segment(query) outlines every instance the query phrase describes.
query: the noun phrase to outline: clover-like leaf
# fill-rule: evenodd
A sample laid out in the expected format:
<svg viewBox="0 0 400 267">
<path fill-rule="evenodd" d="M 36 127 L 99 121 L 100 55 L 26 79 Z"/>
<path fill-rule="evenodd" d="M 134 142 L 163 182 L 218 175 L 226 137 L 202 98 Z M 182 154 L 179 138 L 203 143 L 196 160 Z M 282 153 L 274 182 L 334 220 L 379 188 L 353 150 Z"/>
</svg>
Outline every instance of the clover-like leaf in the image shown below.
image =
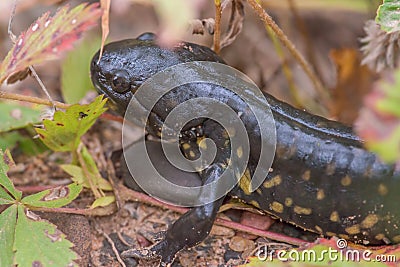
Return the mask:
<svg viewBox="0 0 400 267">
<path fill-rule="evenodd" d="M 0 150 L 0 186 L 3 186 L 13 198 L 10 197 L 4 190 L 0 190 L 0 198 L 3 198 L 9 200 L 15 199 L 17 200 L 21 199 L 22 195 L 21 191 L 16 190 L 14 186 L 10 180 L 7 175 L 7 171 L 9 170 L 9 165 L 14 164 L 13 160 L 9 151 L 7 149 L 4 154 L 2 150 Z"/>
<path fill-rule="evenodd" d="M 98 96 L 92 103 L 85 105 L 71 105 L 65 112 L 59 111 L 55 112 L 53 120 L 43 120 L 44 129 L 37 128 L 36 131 L 43 142 L 46 145 L 51 149 L 55 151 L 75 151 L 79 145 L 81 136 L 93 125 L 96 120 L 105 110 L 104 105 L 106 101 L 102 96 Z"/>
<path fill-rule="evenodd" d="M 71 49 L 73 43 L 80 38 L 83 32 L 95 25 L 101 13 L 101 11 L 97 3 L 93 4 L 81 4 L 70 10 L 68 4 L 59 9 L 55 15 L 51 17 L 49 12 L 45 13 L 24 32 L 18 37 L 14 45 L 0 66 L 0 84 L 9 76 L 25 69 L 31 65 L 58 58 L 61 52 Z"/>
<path fill-rule="evenodd" d="M 24 106 L 14 103 L 4 102 L 0 102 L 0 113 L 3 116 L 0 116 L 0 132 L 10 131 L 11 130 L 21 128 L 33 123 L 36 123 L 40 121 L 40 110 Z"/>
<path fill-rule="evenodd" d="M 17 207 L 16 205 L 12 205 L 5 210 L 0 214 L 0 248 L 1 246 L 0 253 L 0 266 L 13 266 L 13 242 L 16 223 Z"/>
<path fill-rule="evenodd" d="M 400 1 L 396 0 L 384 0 L 382 5 L 379 6 L 377 13 L 376 19 L 375 19 L 377 23 L 381 25 L 381 29 L 389 33 L 393 32 L 398 31 L 400 30 Z"/>
<path fill-rule="evenodd" d="M 19 266 L 78 266 L 74 261 L 78 258 L 75 252 L 70 249 L 74 245 L 64 237 L 66 236 L 52 224 L 44 220 L 42 220 L 36 215 L 28 211 L 26 215 L 23 206 L 18 206 L 18 217 L 15 229 L 14 250 L 15 250 L 14 263 Z"/>
<path fill-rule="evenodd" d="M 58 208 L 66 205 L 73 201 L 79 194 L 82 190 L 82 186 L 74 183 L 68 185 L 42 191 L 38 193 L 23 198 L 21 202 L 26 205 L 37 207 Z"/>
</svg>

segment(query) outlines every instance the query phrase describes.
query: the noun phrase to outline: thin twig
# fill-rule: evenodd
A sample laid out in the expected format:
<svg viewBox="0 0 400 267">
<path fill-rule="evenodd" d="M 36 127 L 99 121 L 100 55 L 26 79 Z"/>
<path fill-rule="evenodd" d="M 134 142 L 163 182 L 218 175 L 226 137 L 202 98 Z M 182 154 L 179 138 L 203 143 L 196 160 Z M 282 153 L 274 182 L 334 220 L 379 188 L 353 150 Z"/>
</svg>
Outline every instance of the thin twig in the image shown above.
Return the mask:
<svg viewBox="0 0 400 267">
<path fill-rule="evenodd" d="M 38 104 L 50 106 L 52 107 L 53 105 L 61 109 L 65 109 L 71 106 L 72 105 L 66 104 L 61 102 L 53 101 L 53 103 L 49 100 L 36 97 L 12 93 L 0 90 L 0 98 L 13 100 L 22 101 Z"/>
<path fill-rule="evenodd" d="M 215 26 L 213 40 L 213 47 L 215 52 L 218 53 L 220 52 L 220 44 L 221 26 L 221 22 L 222 10 L 221 1 L 219 0 L 214 0 L 216 12 L 215 15 Z"/>
<path fill-rule="evenodd" d="M 272 30 L 268 25 L 265 25 L 268 34 L 271 39 L 274 46 L 276 52 L 282 63 L 282 69 L 283 73 L 285 76 L 288 83 L 290 93 L 292 97 L 297 108 L 304 108 L 304 106 L 301 100 L 296 87 L 291 70 L 288 64 L 288 60 L 287 60 L 282 48 L 282 44 L 281 44 Z"/>
<path fill-rule="evenodd" d="M 306 55 L 317 76 L 321 79 L 322 76 L 319 70 L 314 52 L 315 50 L 314 44 L 310 38 L 305 22 L 299 14 L 298 9 L 296 5 L 294 0 L 287 0 L 290 10 L 293 15 L 296 24 L 303 38 L 305 43 Z"/>
<path fill-rule="evenodd" d="M 115 172 L 114 165 L 109 157 L 107 160 L 107 176 L 110 183 L 112 187 L 116 202 L 116 204 L 119 211 L 124 204 L 123 201 L 120 196 L 119 191 L 119 186 L 117 178 Z"/>
<path fill-rule="evenodd" d="M 103 231 L 101 231 L 101 233 L 106 239 L 110 244 L 114 253 L 115 254 L 118 261 L 121 265 L 121 266 L 126 267 L 125 263 L 124 262 L 120 256 L 120 255 L 115 245 L 115 244 L 111 238 Z"/>
<path fill-rule="evenodd" d="M 13 20 L 14 16 L 15 18 L 16 8 L 18 0 L 15 0 L 12 8 L 9 20 L 8 27 L 8 34 L 13 43 L 17 42 L 16 41 L 16 37 L 12 31 L 11 28 Z"/>
<path fill-rule="evenodd" d="M 330 96 L 324 88 L 321 82 L 315 74 L 310 66 L 304 58 L 298 51 L 293 44 L 273 20 L 271 17 L 264 9 L 260 4 L 258 4 L 256 0 L 247 0 L 250 5 L 255 12 L 261 19 L 265 23 L 272 29 L 279 39 L 288 49 L 293 56 L 299 63 L 313 83 L 317 91 L 321 98 L 324 105 L 328 105 Z"/>
<path fill-rule="evenodd" d="M 34 211 L 38 211 L 56 213 L 62 213 L 75 214 L 89 216 L 108 216 L 116 212 L 116 205 L 109 205 L 105 207 L 97 207 L 94 209 L 86 208 L 88 209 L 68 208 L 55 208 L 39 207 L 35 207 L 26 205 L 30 210 Z"/>
<path fill-rule="evenodd" d="M 223 219 L 217 218 L 215 223 L 218 225 L 230 228 L 236 230 L 260 236 L 268 238 L 273 240 L 280 241 L 297 246 L 305 244 L 309 242 L 296 238 L 289 237 L 285 235 L 268 231 L 258 229 Z M 163 208 L 171 210 L 182 214 L 188 211 L 189 209 L 170 205 L 157 200 L 147 195 L 129 189 L 122 185 L 121 184 L 119 193 L 124 200 L 139 201 L 139 202 Z"/>
<path fill-rule="evenodd" d="M 297 246 L 308 244 L 309 242 L 296 238 L 273 232 L 259 229 L 249 226 L 244 225 L 236 222 L 226 220 L 221 218 L 217 218 L 215 222 L 218 225 L 223 226 L 239 231 L 246 233 L 263 237 L 273 240 L 282 242 Z"/>
<path fill-rule="evenodd" d="M 29 66 L 29 68 L 31 72 L 32 75 L 38 83 L 42 90 L 46 95 L 51 104 L 51 105 L 55 110 L 56 108 L 55 102 L 52 98 L 49 93 L 44 84 L 40 78 L 36 71 L 33 67 L 34 66 Z"/>
</svg>

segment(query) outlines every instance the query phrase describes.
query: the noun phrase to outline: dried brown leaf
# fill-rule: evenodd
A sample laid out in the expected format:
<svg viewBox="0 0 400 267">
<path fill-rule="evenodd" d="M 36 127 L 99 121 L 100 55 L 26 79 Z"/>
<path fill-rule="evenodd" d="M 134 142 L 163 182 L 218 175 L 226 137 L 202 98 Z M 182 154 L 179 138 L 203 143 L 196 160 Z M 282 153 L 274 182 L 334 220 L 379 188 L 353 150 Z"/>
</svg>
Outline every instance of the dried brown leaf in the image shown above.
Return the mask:
<svg viewBox="0 0 400 267">
<path fill-rule="evenodd" d="M 103 52 L 103 48 L 105 44 L 105 42 L 109 34 L 109 17 L 111 0 L 101 0 L 102 18 L 101 17 L 102 36 L 101 46 L 100 50 L 100 54 L 99 61 L 101 57 Z"/>
<path fill-rule="evenodd" d="M 399 31 L 388 33 L 380 29 L 379 25 L 373 20 L 370 20 L 365 23 L 364 31 L 366 32 L 366 37 L 362 38 L 361 41 L 364 44 L 360 51 L 363 51 L 364 57 L 361 63 L 367 65 L 372 69 L 378 72 L 388 68 L 394 68 L 399 66 L 400 58 L 400 33 Z"/>
<path fill-rule="evenodd" d="M 369 70 L 367 66 L 360 66 L 361 56 L 357 50 L 348 48 L 331 50 L 330 55 L 336 67 L 337 73 L 337 80 L 335 88 L 332 89 L 332 103 L 330 111 L 331 115 L 340 121 L 351 125 L 357 117 L 359 110 L 362 106 L 364 96 L 372 90 L 372 86 L 376 76 Z"/>
<path fill-rule="evenodd" d="M 244 15 L 244 8 L 243 1 L 241 0 L 233 0 L 232 2 L 232 6 L 230 18 L 228 27 L 227 31 L 222 37 L 222 39 L 220 43 L 220 47 L 221 49 L 231 44 L 236 38 L 240 33 L 243 27 Z"/>
<path fill-rule="evenodd" d="M 190 24 L 192 28 L 192 34 L 199 34 L 203 35 L 206 32 L 211 35 L 215 34 L 214 33 L 215 21 L 213 18 L 207 18 L 209 19 L 205 19 L 199 20 L 201 19 L 196 19 L 191 21 Z"/>
</svg>

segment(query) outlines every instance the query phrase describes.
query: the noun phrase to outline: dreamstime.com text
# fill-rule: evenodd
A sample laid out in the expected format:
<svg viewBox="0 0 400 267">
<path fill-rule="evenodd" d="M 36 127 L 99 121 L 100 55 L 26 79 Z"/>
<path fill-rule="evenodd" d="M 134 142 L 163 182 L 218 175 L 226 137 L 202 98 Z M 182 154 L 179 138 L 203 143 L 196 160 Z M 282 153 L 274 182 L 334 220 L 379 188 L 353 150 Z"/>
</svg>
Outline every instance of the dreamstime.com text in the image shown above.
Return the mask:
<svg viewBox="0 0 400 267">
<path fill-rule="evenodd" d="M 382 255 L 374 254 L 372 250 L 366 249 L 367 250 L 346 249 L 348 243 L 343 239 L 337 239 L 337 245 L 338 249 L 331 248 L 310 250 L 279 250 L 271 249 L 266 245 L 260 248 L 256 254 L 259 260 L 264 261 L 271 261 L 275 259 L 284 262 L 288 261 L 301 262 L 324 262 L 328 261 L 335 262 L 339 261 L 342 262 L 358 262 L 362 261 L 369 262 L 396 262 L 396 255 Z"/>
</svg>

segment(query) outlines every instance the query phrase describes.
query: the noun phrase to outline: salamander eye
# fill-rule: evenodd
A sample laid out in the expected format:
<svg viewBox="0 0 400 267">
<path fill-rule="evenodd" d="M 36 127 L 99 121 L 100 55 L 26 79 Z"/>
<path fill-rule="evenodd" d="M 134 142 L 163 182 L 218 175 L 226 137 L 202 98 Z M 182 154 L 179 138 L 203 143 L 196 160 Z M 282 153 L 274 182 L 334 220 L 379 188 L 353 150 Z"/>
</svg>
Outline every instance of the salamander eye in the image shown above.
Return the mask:
<svg viewBox="0 0 400 267">
<path fill-rule="evenodd" d="M 124 93 L 130 89 L 129 75 L 127 71 L 123 70 L 118 70 L 114 73 L 114 77 L 112 79 L 111 86 L 113 90 L 119 93 Z"/>
</svg>

